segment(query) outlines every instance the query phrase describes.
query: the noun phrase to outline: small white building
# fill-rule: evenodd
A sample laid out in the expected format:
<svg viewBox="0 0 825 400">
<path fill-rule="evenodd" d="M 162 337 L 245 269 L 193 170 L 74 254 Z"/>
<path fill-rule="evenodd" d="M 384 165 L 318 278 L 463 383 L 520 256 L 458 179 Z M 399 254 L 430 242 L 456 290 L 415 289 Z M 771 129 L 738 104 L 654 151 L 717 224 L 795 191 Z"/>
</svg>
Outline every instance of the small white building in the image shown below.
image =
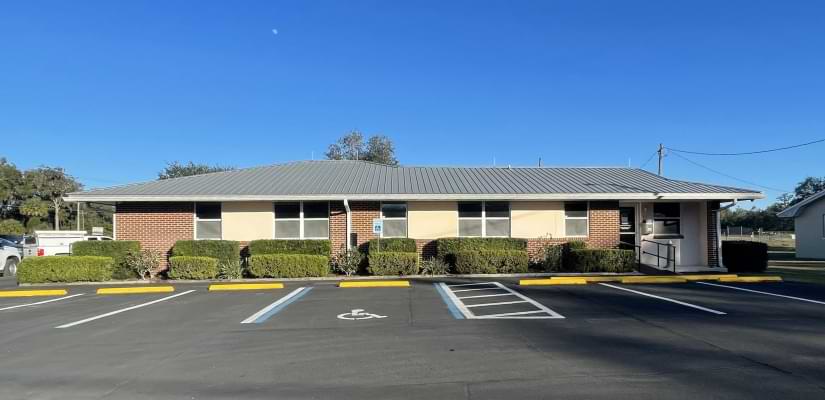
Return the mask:
<svg viewBox="0 0 825 400">
<path fill-rule="evenodd" d="M 795 225 L 796 257 L 800 258 L 821 259 L 825 260 L 825 191 L 822 191 L 794 205 L 779 213 L 778 216 L 784 218 L 794 218 Z"/>
</svg>

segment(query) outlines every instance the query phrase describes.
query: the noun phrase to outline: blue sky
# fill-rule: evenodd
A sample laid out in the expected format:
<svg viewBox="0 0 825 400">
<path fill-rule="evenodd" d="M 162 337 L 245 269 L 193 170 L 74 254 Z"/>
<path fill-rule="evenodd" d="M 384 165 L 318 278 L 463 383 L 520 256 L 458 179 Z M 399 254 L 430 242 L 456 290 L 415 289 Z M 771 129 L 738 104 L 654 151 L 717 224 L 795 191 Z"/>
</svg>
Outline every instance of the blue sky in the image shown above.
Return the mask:
<svg viewBox="0 0 825 400">
<path fill-rule="evenodd" d="M 659 143 L 686 150 L 732 152 L 783 146 L 825 138 L 825 1 L 544 1 L 392 1 L 253 1 L 6 2 L 0 15 L 0 135 L 6 139 L 0 153 L 22 168 L 44 165 L 63 166 L 90 188 L 153 179 L 167 161 L 180 160 L 245 167 L 322 156 L 328 144 L 351 129 L 388 135 L 395 141 L 400 162 L 410 165 L 493 165 L 535 165 L 541 155 L 545 165 L 640 165 L 650 158 Z M 825 143 L 791 151 L 735 158 L 692 156 L 693 160 L 738 178 L 777 189 L 790 189 L 806 175 L 825 175 Z M 666 158 L 665 173 L 668 177 L 750 187 L 672 156 Z M 765 191 L 771 199 L 780 193 Z"/>
</svg>

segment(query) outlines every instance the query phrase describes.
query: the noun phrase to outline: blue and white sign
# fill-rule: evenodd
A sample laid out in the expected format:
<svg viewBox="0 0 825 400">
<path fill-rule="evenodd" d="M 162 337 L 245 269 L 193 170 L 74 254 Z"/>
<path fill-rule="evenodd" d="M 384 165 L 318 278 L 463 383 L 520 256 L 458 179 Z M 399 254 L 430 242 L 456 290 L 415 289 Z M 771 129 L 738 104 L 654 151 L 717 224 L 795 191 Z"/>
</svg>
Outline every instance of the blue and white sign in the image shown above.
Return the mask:
<svg viewBox="0 0 825 400">
<path fill-rule="evenodd" d="M 383 229 L 383 219 L 378 218 L 374 219 L 373 218 L 373 223 L 372 225 L 374 234 L 379 235 L 382 233 Z"/>
</svg>

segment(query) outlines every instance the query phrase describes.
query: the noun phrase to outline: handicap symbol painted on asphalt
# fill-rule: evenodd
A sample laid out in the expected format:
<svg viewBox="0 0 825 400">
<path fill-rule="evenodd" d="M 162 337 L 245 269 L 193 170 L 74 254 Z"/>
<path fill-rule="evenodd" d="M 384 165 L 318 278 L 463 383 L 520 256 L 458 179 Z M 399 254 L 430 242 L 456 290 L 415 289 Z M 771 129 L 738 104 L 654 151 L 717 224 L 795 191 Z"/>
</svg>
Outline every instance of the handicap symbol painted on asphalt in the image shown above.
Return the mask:
<svg viewBox="0 0 825 400">
<path fill-rule="evenodd" d="M 351 312 L 339 314 L 337 317 L 338 319 L 347 320 L 355 320 L 378 319 L 387 318 L 387 316 L 377 315 L 378 314 L 367 313 L 362 309 L 352 309 Z"/>
</svg>

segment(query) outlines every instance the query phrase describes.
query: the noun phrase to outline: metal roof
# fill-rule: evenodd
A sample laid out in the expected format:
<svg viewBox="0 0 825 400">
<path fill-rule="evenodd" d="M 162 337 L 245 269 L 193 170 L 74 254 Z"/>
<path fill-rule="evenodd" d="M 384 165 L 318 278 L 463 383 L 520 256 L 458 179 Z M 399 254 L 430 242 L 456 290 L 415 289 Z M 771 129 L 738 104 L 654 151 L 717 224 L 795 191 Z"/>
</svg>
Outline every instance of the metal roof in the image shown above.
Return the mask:
<svg viewBox="0 0 825 400">
<path fill-rule="evenodd" d="M 825 189 L 788 208 L 778 213 L 778 217 L 785 218 L 794 218 L 798 216 L 803 212 L 806 207 L 815 202 L 825 197 Z"/>
<path fill-rule="evenodd" d="M 433 167 L 391 166 L 362 161 L 302 161 L 112 187 L 67 194 L 66 201 L 188 201 L 229 200 L 337 199 L 482 199 L 654 199 L 660 198 L 750 199 L 763 197 L 760 191 L 667 179 L 640 169 L 603 167 Z"/>
</svg>

